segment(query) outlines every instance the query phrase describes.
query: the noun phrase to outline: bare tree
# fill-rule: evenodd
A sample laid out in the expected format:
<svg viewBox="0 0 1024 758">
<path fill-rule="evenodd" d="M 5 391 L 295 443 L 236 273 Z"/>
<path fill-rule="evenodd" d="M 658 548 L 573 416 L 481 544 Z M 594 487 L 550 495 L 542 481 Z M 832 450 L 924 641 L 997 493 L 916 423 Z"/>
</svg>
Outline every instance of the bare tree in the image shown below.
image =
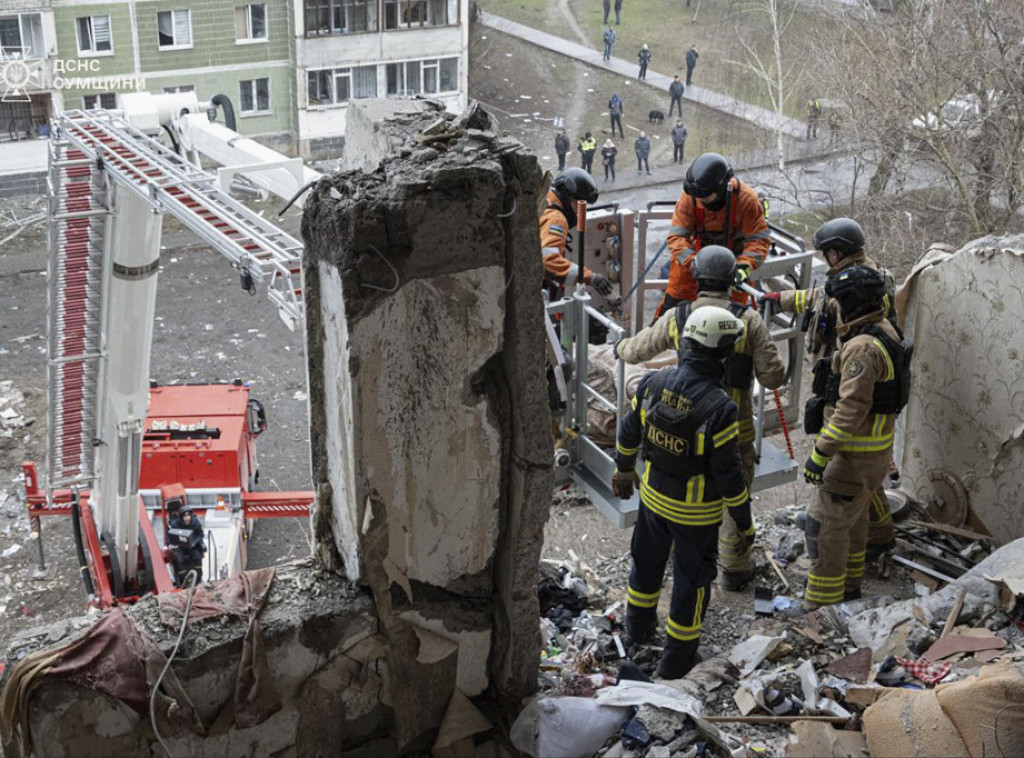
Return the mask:
<svg viewBox="0 0 1024 758">
<path fill-rule="evenodd" d="M 975 235 L 1001 230 L 1022 205 L 1022 151 L 1024 144 L 1024 21 L 1019 0 L 904 0 L 889 14 L 860 10 L 846 12 L 818 55 L 820 74 L 830 92 L 842 100 L 849 116 L 844 121 L 844 139 L 854 152 L 872 158 L 875 168 L 867 189 L 867 201 L 880 197 L 902 181 L 908 168 L 929 167 L 957 200 L 956 210 L 964 215 L 968 229 Z"/>
</svg>

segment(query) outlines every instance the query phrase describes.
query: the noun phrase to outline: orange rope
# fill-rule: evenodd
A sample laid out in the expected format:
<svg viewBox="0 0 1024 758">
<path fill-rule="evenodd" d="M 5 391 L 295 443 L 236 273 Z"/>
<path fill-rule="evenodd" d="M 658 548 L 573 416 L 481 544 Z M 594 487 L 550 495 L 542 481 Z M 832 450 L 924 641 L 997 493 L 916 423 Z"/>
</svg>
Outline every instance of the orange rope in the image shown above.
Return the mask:
<svg viewBox="0 0 1024 758">
<path fill-rule="evenodd" d="M 791 459 L 795 459 L 794 449 L 792 444 L 788 427 L 784 413 L 778 390 L 772 390 L 774 399 L 779 416 L 789 456 Z"/>
</svg>

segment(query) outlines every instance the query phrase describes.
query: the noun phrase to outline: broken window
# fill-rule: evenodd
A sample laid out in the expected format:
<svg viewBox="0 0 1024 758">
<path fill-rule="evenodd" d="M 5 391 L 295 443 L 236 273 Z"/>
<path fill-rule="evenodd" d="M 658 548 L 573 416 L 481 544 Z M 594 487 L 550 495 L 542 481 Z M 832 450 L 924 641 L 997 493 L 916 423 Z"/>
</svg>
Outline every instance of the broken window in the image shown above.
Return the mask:
<svg viewBox="0 0 1024 758">
<path fill-rule="evenodd" d="M 44 39 L 42 31 L 41 14 L 32 13 L 0 17 L 0 49 L 4 55 L 22 59 L 40 59 L 45 57 Z"/>
<path fill-rule="evenodd" d="M 240 113 L 247 114 L 266 113 L 270 112 L 269 78 L 260 78 L 252 80 L 243 80 L 239 82 L 240 100 Z"/>
<path fill-rule="evenodd" d="M 267 41 L 266 4 L 250 4 L 235 7 L 236 42 Z"/>
<path fill-rule="evenodd" d="M 100 16 L 94 16 L 80 17 L 76 19 L 78 46 L 79 54 L 96 54 L 113 52 L 109 14 Z"/>
<path fill-rule="evenodd" d="M 395 97 L 403 97 L 421 94 L 434 94 L 457 91 L 458 87 L 458 58 L 453 58 L 403 62 L 387 65 L 387 95 Z"/>
<path fill-rule="evenodd" d="M 336 69 L 327 69 L 307 72 L 307 90 L 309 106 L 320 106 L 342 104 L 353 98 L 368 98 L 377 96 L 377 66 L 365 66 Z"/>
<path fill-rule="evenodd" d="M 98 93 L 83 96 L 83 107 L 86 110 L 101 109 L 116 109 L 117 101 L 115 93 Z"/>
<path fill-rule="evenodd" d="M 160 49 L 181 48 L 187 48 L 192 46 L 190 9 L 166 11 L 158 11 L 158 45 Z"/>
<path fill-rule="evenodd" d="M 373 31 L 378 31 L 378 0 L 305 0 L 305 33 L 307 37 L 313 36 Z"/>
</svg>

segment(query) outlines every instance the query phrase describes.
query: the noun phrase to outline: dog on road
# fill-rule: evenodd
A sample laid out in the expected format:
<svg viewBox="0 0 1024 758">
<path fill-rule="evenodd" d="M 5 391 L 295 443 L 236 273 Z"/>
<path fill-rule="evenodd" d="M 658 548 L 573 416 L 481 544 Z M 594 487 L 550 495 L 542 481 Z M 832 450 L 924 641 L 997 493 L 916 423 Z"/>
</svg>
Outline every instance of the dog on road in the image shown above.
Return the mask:
<svg viewBox="0 0 1024 758">
<path fill-rule="evenodd" d="M 663 112 L 659 110 L 651 110 L 648 117 L 651 124 L 662 124 L 665 117 Z"/>
</svg>

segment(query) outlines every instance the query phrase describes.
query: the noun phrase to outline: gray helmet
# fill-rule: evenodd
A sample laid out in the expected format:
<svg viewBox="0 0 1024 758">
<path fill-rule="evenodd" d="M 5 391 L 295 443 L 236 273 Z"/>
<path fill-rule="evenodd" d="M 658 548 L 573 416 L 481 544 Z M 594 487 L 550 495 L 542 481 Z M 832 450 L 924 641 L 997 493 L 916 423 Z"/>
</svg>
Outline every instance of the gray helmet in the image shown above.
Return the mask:
<svg viewBox="0 0 1024 758">
<path fill-rule="evenodd" d="M 814 234 L 813 241 L 814 248 L 823 252 L 830 250 L 836 250 L 844 257 L 854 254 L 863 250 L 865 242 L 865 234 L 859 223 L 849 218 L 841 217 L 829 221 L 821 225 Z"/>
<path fill-rule="evenodd" d="M 724 246 L 716 245 L 709 245 L 702 248 L 697 255 L 693 264 L 693 274 L 701 290 L 724 291 L 728 290 L 735 280 L 736 266 L 736 258 L 733 252 Z"/>
<path fill-rule="evenodd" d="M 688 168 L 684 180 L 684 193 L 701 200 L 716 192 L 717 196 L 713 202 L 704 204 L 708 209 L 714 211 L 724 206 L 726 199 L 726 191 L 729 182 L 734 176 L 733 169 L 729 163 L 722 155 L 712 152 L 701 154 Z"/>
<path fill-rule="evenodd" d="M 865 265 L 855 265 L 844 269 L 826 280 L 825 289 L 826 295 L 838 301 L 843 314 L 844 321 L 850 321 L 873 312 L 881 310 L 885 307 L 886 290 L 883 274 Z"/>
</svg>

